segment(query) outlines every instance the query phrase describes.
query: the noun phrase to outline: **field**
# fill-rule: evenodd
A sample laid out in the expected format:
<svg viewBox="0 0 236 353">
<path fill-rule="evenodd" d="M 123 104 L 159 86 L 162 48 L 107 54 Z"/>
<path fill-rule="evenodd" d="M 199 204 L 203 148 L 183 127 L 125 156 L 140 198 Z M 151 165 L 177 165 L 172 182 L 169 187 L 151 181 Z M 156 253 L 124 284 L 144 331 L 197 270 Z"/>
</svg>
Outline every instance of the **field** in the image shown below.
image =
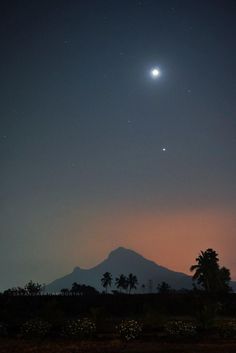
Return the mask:
<svg viewBox="0 0 236 353">
<path fill-rule="evenodd" d="M 213 298 L 200 294 L 196 296 L 194 293 L 173 293 L 168 295 L 106 295 L 84 296 L 0 296 L 0 353 L 139 353 L 236 353 L 236 294 L 230 294 L 222 298 Z"/>
<path fill-rule="evenodd" d="M 41 341 L 41 342 L 32 340 L 12 339 L 2 339 L 0 342 L 0 353 L 121 353 L 180 353 L 236 353 L 236 341 L 232 342 L 223 341 L 219 342 L 184 343 L 163 343 L 152 341 L 137 341 L 128 343 L 124 343 L 117 339 L 107 341 L 107 340 L 92 341 L 60 340 Z"/>
</svg>

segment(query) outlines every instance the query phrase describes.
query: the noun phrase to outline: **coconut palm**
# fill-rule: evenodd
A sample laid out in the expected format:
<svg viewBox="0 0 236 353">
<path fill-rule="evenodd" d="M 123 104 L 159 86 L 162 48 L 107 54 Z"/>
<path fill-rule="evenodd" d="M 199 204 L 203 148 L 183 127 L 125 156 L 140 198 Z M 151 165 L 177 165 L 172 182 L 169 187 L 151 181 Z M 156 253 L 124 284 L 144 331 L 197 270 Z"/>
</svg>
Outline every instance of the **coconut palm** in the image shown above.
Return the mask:
<svg viewBox="0 0 236 353">
<path fill-rule="evenodd" d="M 120 276 L 116 278 L 116 282 L 115 283 L 117 288 L 120 289 L 120 293 L 123 288 L 124 290 L 127 289 L 128 285 L 127 277 L 122 274 Z"/>
<path fill-rule="evenodd" d="M 194 282 L 195 281 L 204 289 L 208 292 L 229 291 L 230 271 L 224 267 L 220 268 L 219 263 L 219 259 L 218 254 L 214 250 L 209 248 L 205 251 L 201 251 L 199 256 L 196 259 L 196 264 L 191 266 L 190 269 L 191 272 L 195 271 L 192 278 Z"/>
<path fill-rule="evenodd" d="M 132 289 L 136 289 L 138 284 L 138 281 L 136 276 L 131 273 L 128 276 L 127 280 L 128 284 L 129 294 L 131 293 Z"/>
<path fill-rule="evenodd" d="M 103 276 L 101 279 L 102 285 L 105 289 L 107 294 L 108 287 L 111 287 L 112 281 L 112 277 L 111 273 L 107 272 L 106 271 L 103 275 Z"/>
</svg>

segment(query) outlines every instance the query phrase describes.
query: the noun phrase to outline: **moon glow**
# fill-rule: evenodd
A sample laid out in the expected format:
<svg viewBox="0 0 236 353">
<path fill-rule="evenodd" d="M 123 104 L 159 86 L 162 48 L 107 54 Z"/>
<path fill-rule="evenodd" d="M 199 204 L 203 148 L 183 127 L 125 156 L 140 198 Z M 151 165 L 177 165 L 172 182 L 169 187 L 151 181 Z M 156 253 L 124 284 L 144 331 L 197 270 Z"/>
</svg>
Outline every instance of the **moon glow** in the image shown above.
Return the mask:
<svg viewBox="0 0 236 353">
<path fill-rule="evenodd" d="M 158 68 L 155 68 L 151 69 L 151 76 L 154 78 L 156 78 L 160 76 L 160 70 Z"/>
</svg>

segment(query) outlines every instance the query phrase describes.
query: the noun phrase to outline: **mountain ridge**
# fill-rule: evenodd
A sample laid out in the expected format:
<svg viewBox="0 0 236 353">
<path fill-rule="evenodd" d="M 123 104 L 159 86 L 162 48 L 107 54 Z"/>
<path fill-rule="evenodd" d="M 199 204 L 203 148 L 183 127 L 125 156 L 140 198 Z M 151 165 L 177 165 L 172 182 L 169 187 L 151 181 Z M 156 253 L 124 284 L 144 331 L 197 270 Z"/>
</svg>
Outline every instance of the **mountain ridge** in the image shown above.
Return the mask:
<svg viewBox="0 0 236 353">
<path fill-rule="evenodd" d="M 121 246 L 111 251 L 105 259 L 93 267 L 88 269 L 84 269 L 78 266 L 75 267 L 72 272 L 49 283 L 46 287 L 46 291 L 50 293 L 58 292 L 63 288 L 71 288 L 73 282 L 89 285 L 94 287 L 98 290 L 103 291 L 104 289 L 101 284 L 101 278 L 105 272 L 109 272 L 112 274 L 113 280 L 121 274 L 128 275 L 130 272 L 137 276 L 139 285 L 135 293 L 143 293 L 143 289 L 142 285 L 145 285 L 145 292 L 155 292 L 158 284 L 164 281 L 168 283 L 173 289 L 192 289 L 192 277 L 182 272 L 175 271 L 160 265 L 151 260 L 147 259 L 140 254 L 132 250 Z M 236 291 L 236 282 L 232 280 L 230 284 L 234 291 Z"/>
<path fill-rule="evenodd" d="M 70 288 L 73 282 L 84 283 L 82 284 L 90 285 L 101 291 L 103 290 L 100 280 L 104 272 L 110 272 L 114 278 L 118 276 L 122 273 L 125 275 L 132 273 L 136 275 L 139 282 L 139 286 L 143 284 L 149 287 L 149 291 L 155 292 L 157 284 L 166 281 L 175 289 L 179 289 L 183 288 L 190 289 L 192 286 L 192 282 L 191 277 L 184 273 L 171 270 L 158 264 L 153 261 L 146 258 L 133 250 L 122 247 L 118 247 L 110 252 L 107 257 L 101 262 L 93 267 L 88 269 L 84 269 L 78 266 L 75 267 L 71 273 L 57 279 L 46 286 L 46 290 L 49 292 L 57 292 L 64 288 Z M 141 292 L 139 287 L 136 293 Z"/>
</svg>

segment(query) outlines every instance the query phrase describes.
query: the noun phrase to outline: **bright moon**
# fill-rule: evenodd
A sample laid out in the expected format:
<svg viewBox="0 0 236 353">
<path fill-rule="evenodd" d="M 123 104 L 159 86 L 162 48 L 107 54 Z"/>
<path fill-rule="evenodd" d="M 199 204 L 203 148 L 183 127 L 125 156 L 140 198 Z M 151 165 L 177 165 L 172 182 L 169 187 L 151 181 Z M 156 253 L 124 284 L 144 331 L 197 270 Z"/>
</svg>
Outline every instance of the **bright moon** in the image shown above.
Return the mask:
<svg viewBox="0 0 236 353">
<path fill-rule="evenodd" d="M 156 68 L 154 68 L 151 70 L 151 74 L 153 78 L 158 78 L 156 77 L 160 76 L 160 70 Z"/>
</svg>

